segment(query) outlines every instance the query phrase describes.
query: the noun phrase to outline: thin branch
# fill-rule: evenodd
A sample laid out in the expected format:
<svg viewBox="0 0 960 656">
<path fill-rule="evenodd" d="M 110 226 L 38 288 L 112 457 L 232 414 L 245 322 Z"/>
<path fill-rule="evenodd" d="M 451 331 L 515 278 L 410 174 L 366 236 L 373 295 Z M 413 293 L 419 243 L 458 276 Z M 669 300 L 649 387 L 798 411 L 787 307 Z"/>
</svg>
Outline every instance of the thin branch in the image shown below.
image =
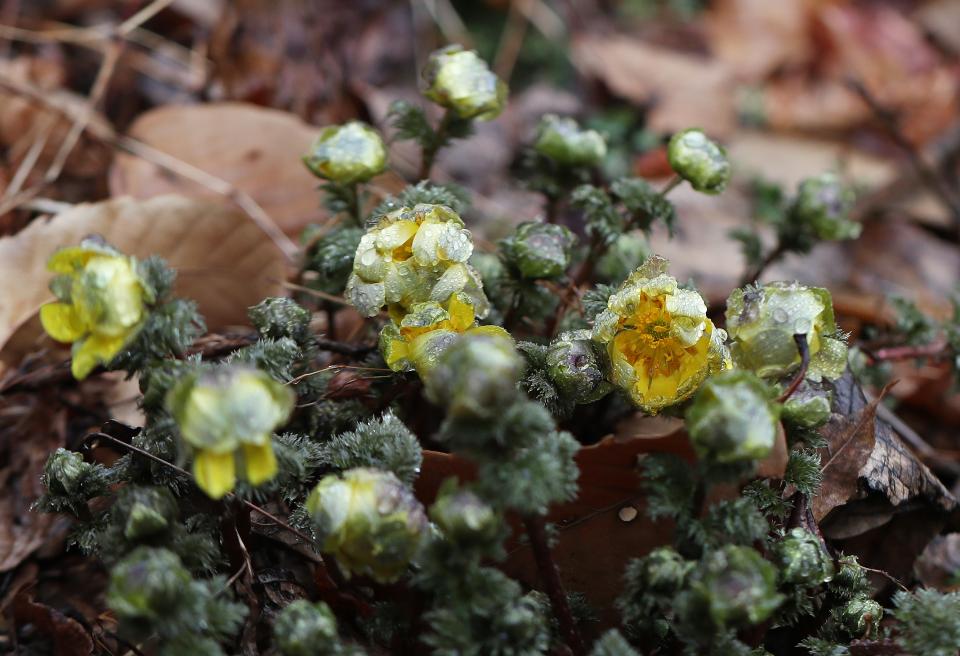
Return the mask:
<svg viewBox="0 0 960 656">
<path fill-rule="evenodd" d="M 893 361 L 913 359 L 919 358 L 943 356 L 948 348 L 948 343 L 944 340 L 940 340 L 932 343 L 921 345 L 907 345 L 894 347 L 882 348 L 867 352 L 873 361 Z"/>
<path fill-rule="evenodd" d="M 758 265 L 752 269 L 748 269 L 742 277 L 737 287 L 742 287 L 759 280 L 763 272 L 772 264 L 787 252 L 783 244 L 778 243 L 776 247 L 769 252 Z"/>
<path fill-rule="evenodd" d="M 524 517 L 524 523 L 531 545 L 542 583 L 546 589 L 554 614 L 559 622 L 561 634 L 574 656 L 584 656 L 586 652 L 585 647 L 574 620 L 564 588 L 559 575 L 559 570 L 553 558 L 546 534 L 545 520 L 541 516 Z"/>
<path fill-rule="evenodd" d="M 934 168 L 930 166 L 916 147 L 903 133 L 895 112 L 881 103 L 870 91 L 863 82 L 857 79 L 849 79 L 848 85 L 868 106 L 881 123 L 888 135 L 905 153 L 920 179 L 943 203 L 950 212 L 955 224 L 960 228 L 960 197 L 945 179 Z"/>
</svg>

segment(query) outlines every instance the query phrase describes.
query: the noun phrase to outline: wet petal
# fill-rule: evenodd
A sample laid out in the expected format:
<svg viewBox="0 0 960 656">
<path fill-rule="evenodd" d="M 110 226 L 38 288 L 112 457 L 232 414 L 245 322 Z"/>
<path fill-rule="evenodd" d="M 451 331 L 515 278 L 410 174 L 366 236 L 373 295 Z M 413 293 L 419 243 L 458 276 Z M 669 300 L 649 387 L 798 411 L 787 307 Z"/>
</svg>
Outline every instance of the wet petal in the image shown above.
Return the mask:
<svg viewBox="0 0 960 656">
<path fill-rule="evenodd" d="M 209 496 L 214 499 L 220 499 L 232 490 L 236 484 L 235 456 L 233 452 L 218 454 L 210 451 L 202 450 L 196 453 L 193 464 L 193 473 L 198 486 Z"/>
<path fill-rule="evenodd" d="M 72 342 L 78 340 L 88 331 L 72 305 L 58 302 L 43 305 L 40 310 L 40 320 L 45 331 L 54 339 L 61 342 Z"/>
<path fill-rule="evenodd" d="M 246 479 L 252 485 L 259 485 L 274 478 L 278 469 L 275 453 L 269 436 L 266 436 L 264 443 L 260 445 L 244 444 L 243 451 L 246 468 Z"/>
</svg>

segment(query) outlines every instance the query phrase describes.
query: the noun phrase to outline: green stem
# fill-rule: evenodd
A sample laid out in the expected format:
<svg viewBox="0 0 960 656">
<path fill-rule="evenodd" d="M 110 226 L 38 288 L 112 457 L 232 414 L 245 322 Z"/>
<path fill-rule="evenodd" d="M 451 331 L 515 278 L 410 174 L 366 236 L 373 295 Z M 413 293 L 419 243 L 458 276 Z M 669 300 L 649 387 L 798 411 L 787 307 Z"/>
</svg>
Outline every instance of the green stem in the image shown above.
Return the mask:
<svg viewBox="0 0 960 656">
<path fill-rule="evenodd" d="M 364 228 L 364 223 L 361 208 L 359 183 L 353 183 L 348 187 L 349 197 L 349 211 L 351 216 L 359 227 Z"/>
<path fill-rule="evenodd" d="M 434 133 L 431 143 L 423 148 L 421 166 L 418 176 L 419 180 L 428 180 L 437 154 L 440 150 L 448 141 L 448 129 L 455 116 L 452 110 L 448 109 L 444 114 L 439 124 Z"/>
<path fill-rule="evenodd" d="M 675 188 L 683 182 L 683 178 L 678 175 L 674 175 L 673 177 L 667 184 L 660 192 L 660 196 L 665 197 Z"/>
</svg>

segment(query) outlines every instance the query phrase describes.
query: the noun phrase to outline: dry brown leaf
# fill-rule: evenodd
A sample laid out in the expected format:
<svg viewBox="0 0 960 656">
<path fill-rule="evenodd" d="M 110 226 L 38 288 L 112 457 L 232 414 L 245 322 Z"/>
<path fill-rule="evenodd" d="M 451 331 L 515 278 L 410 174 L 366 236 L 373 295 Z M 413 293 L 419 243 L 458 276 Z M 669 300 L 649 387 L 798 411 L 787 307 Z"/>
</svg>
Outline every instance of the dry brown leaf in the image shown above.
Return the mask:
<svg viewBox="0 0 960 656">
<path fill-rule="evenodd" d="M 47 287 L 51 275 L 46 269 L 46 261 L 55 248 L 76 244 L 87 235 L 98 233 L 120 250 L 142 258 L 158 254 L 179 271 L 175 294 L 197 301 L 211 330 L 248 323 L 246 309 L 268 296 L 282 295 L 286 268 L 284 255 L 245 214 L 217 203 L 169 195 L 142 202 L 125 197 L 97 203 L 78 205 L 50 219 L 38 219 L 14 236 L 0 239 L 0 277 L 4 301 L 0 306 L 0 349 L 4 346 L 18 328 L 31 320 L 42 304 L 53 298 Z M 29 335 L 18 334 L 18 342 L 30 345 L 34 329 Z"/>
<path fill-rule="evenodd" d="M 646 516 L 638 468 L 639 458 L 646 454 L 660 452 L 674 453 L 688 460 L 695 458 L 684 432 L 660 424 L 640 427 L 639 432 L 651 436 L 617 439 L 611 436 L 594 445 L 581 448 L 576 457 L 580 471 L 578 496 L 574 501 L 552 507 L 547 519 L 559 528 L 559 539 L 552 552 L 568 590 L 584 593 L 595 608 L 605 609 L 602 624 L 613 626 L 617 620 L 613 602 L 621 590 L 623 571 L 629 559 L 641 556 L 656 547 L 670 542 L 673 527 L 667 522 L 653 522 Z M 443 481 L 453 475 L 466 482 L 475 476 L 474 469 L 469 462 L 457 456 L 425 450 L 421 475 L 416 484 L 417 497 L 426 504 L 431 503 Z M 538 586 L 531 550 L 516 544 L 504 568 L 507 573 L 532 586 Z"/>
<path fill-rule="evenodd" d="M 715 59 L 694 56 L 652 46 L 627 36 L 599 34 L 584 34 L 575 38 L 571 45 L 574 61 L 583 74 L 600 79 L 617 95 L 639 104 L 652 104 L 646 127 L 656 131 L 671 132 L 694 126 L 700 127 L 715 136 L 725 136 L 732 131 L 736 123 L 733 76 L 725 64 Z"/>
<path fill-rule="evenodd" d="M 809 35 L 809 24 L 811 5 L 817 2 L 809 0 L 719 0 L 712 3 L 706 17 L 706 23 L 711 49 L 718 58 L 726 62 L 743 77 L 752 80 L 759 79 L 781 67 L 804 61 L 809 57 L 814 47 Z"/>
<path fill-rule="evenodd" d="M 812 500 L 812 508 L 814 516 L 818 522 L 836 507 L 844 504 L 858 493 L 860 474 L 876 445 L 875 424 L 877 404 L 881 401 L 880 396 L 853 416 L 834 415 L 829 422 L 819 431 L 828 444 L 820 450 L 823 475 L 823 481 L 819 492 Z"/>
<path fill-rule="evenodd" d="M 94 652 L 93 638 L 80 622 L 65 615 L 57 609 L 34 600 L 29 593 L 23 592 L 14 601 L 14 617 L 17 625 L 33 624 L 52 642 L 55 653 L 61 656 L 86 656 Z"/>
<path fill-rule="evenodd" d="M 62 409 L 52 413 L 46 409 L 40 410 L 37 406 L 43 407 L 43 398 L 36 398 L 27 419 L 18 426 L 19 432 L 10 431 L 8 435 L 22 434 L 29 437 L 29 441 L 11 442 L 5 446 L 10 463 L 0 471 L 0 488 L 5 492 L 0 498 L 0 572 L 6 572 L 14 568 L 44 543 L 48 538 L 49 529 L 56 519 L 54 515 L 38 513 L 31 510 L 30 506 L 43 492 L 40 476 L 49 454 L 63 444 L 66 427 L 66 416 Z"/>
<path fill-rule="evenodd" d="M 301 156 L 306 153 L 318 130 L 289 113 L 242 103 L 208 103 L 188 106 L 164 106 L 141 114 L 129 129 L 129 136 L 233 185 L 246 193 L 261 206 L 283 231 L 292 236 L 298 235 L 307 224 L 324 220 L 316 180 L 302 163 Z M 147 199 L 162 194 L 177 193 L 193 198 L 225 200 L 222 195 L 186 178 L 172 176 L 149 161 L 128 154 L 119 154 L 110 171 L 110 189 L 113 196 L 129 195 L 139 199 Z"/>
</svg>

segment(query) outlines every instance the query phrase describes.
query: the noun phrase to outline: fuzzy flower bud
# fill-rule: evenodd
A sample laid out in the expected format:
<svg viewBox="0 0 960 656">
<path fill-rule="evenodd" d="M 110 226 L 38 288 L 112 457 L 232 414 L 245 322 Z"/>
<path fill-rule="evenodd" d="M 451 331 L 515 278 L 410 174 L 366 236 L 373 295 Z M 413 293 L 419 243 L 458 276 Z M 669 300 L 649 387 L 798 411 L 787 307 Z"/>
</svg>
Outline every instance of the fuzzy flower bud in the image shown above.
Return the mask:
<svg viewBox="0 0 960 656">
<path fill-rule="evenodd" d="M 696 395 L 686 414 L 686 424 L 690 439 L 699 457 L 715 462 L 728 463 L 762 459 L 771 451 L 776 439 L 778 423 L 778 409 L 771 401 L 771 390 L 751 372 L 740 370 L 729 370 L 707 379 Z"/>
<path fill-rule="evenodd" d="M 859 595 L 850 600 L 843 606 L 835 610 L 833 614 L 840 626 L 854 638 L 869 639 L 877 635 L 879 626 L 884 614 L 883 608 L 879 603 L 864 595 Z"/>
<path fill-rule="evenodd" d="M 176 519 L 178 515 L 178 507 L 175 499 L 166 488 L 148 487 L 126 487 L 115 507 L 118 513 L 125 515 L 124 536 L 129 540 L 142 540 L 166 531 Z"/>
<path fill-rule="evenodd" d="M 590 403 L 606 395 L 613 388 L 605 379 L 602 349 L 593 341 L 589 330 L 578 330 L 562 333 L 552 341 L 546 354 L 546 363 L 548 374 L 562 396 L 577 403 Z"/>
<path fill-rule="evenodd" d="M 190 584 L 191 576 L 177 555 L 167 549 L 146 547 L 138 547 L 111 570 L 111 578 L 107 596 L 107 604 L 122 619 L 132 619 L 161 620 L 175 610 L 184 590 Z"/>
<path fill-rule="evenodd" d="M 575 235 L 566 227 L 549 223 L 527 222 L 518 226 L 514 234 L 500 242 L 500 247 L 508 264 L 524 278 L 532 279 L 555 278 L 562 275 L 570 264 L 571 250 L 576 240 Z"/>
<path fill-rule="evenodd" d="M 193 471 L 198 486 L 213 498 L 221 498 L 235 487 L 236 479 L 236 461 L 241 461 L 246 480 L 252 485 L 258 485 L 271 479 L 277 474 L 277 463 L 272 444 L 272 432 L 286 422 L 293 408 L 295 396 L 290 388 L 281 384 L 262 371 L 242 366 L 224 366 L 184 378 L 167 394 L 166 405 L 178 424 L 182 439 L 194 450 Z"/>
<path fill-rule="evenodd" d="M 754 550 L 747 547 L 729 545 L 707 553 L 691 574 L 689 589 L 678 598 L 678 612 L 691 626 L 702 626 L 705 619 L 714 627 L 719 629 L 759 623 L 766 620 L 784 599 L 776 590 L 777 571 L 774 565 L 764 559 Z"/>
<path fill-rule="evenodd" d="M 632 561 L 628 566 L 626 576 L 628 589 L 632 592 L 639 594 L 655 593 L 665 595 L 672 595 L 678 592 L 683 586 L 687 577 L 696 564 L 692 561 L 685 560 L 673 547 L 659 547 L 643 557 Z"/>
<path fill-rule="evenodd" d="M 799 186 L 797 194 L 789 210 L 789 220 L 798 224 L 810 226 L 819 239 L 832 241 L 854 239 L 860 235 L 862 227 L 859 223 L 849 220 L 848 216 L 856 196 L 834 173 L 825 173 L 816 177 L 805 179 Z"/>
<path fill-rule="evenodd" d="M 790 530 L 774 547 L 774 558 L 780 568 L 781 581 L 791 585 L 816 586 L 831 580 L 834 573 L 833 563 L 817 536 L 803 528 L 798 527 Z"/>
<path fill-rule="evenodd" d="M 60 249 L 52 255 L 46 267 L 57 275 L 51 282 L 51 289 L 60 300 L 41 306 L 40 319 L 46 332 L 56 341 L 73 343 L 71 371 L 76 379 L 82 380 L 99 364 L 108 364 L 131 342 L 143 325 L 148 312 L 148 305 L 155 300 L 153 291 L 141 276 L 137 260 L 124 255 L 95 238 L 87 238 L 79 246 Z"/>
<path fill-rule="evenodd" d="M 474 50 L 464 50 L 460 45 L 451 45 L 431 53 L 423 75 L 428 87 L 423 93 L 427 98 L 441 106 L 453 111 L 460 119 L 472 119 L 489 120 L 499 115 L 505 106 L 508 91 L 505 83 L 497 77 Z"/>
<path fill-rule="evenodd" d="M 691 396 L 709 373 L 728 368 L 728 357 L 724 344 L 726 332 L 716 328 L 706 314 L 706 304 L 697 292 L 680 288 L 674 278 L 666 274 L 667 261 L 654 255 L 627 279 L 616 293 L 610 296 L 607 308 L 596 317 L 591 339 L 606 346 L 611 365 L 611 381 L 626 391 L 637 407 L 650 414 L 654 414 Z"/>
<path fill-rule="evenodd" d="M 274 623 L 273 631 L 276 643 L 283 656 L 326 656 L 336 654 L 339 643 L 336 618 L 328 605 L 322 602 L 312 603 L 304 599 L 299 599 L 284 607 L 278 614 Z"/>
<path fill-rule="evenodd" d="M 449 417 L 486 420 L 496 416 L 517 399 L 517 386 L 525 364 L 509 336 L 489 334 L 468 334 L 459 338 L 447 348 L 425 380 L 426 393 L 430 400 L 446 408 Z"/>
<path fill-rule="evenodd" d="M 494 543 L 501 535 L 502 521 L 495 511 L 471 491 L 460 489 L 442 489 L 440 494 L 430 509 L 429 516 L 449 540 L 456 543 Z"/>
<path fill-rule="evenodd" d="M 328 126 L 322 130 L 312 146 L 310 152 L 303 158 L 306 165 L 315 175 L 339 184 L 352 184 L 367 181 L 385 170 L 387 153 L 383 142 L 378 132 L 365 123 L 356 120 L 342 125 Z"/>
<path fill-rule="evenodd" d="M 718 144 L 708 138 L 701 129 L 691 128 L 677 133 L 671 139 L 668 145 L 668 160 L 674 171 L 691 185 L 695 190 L 709 194 L 718 194 L 725 190 L 731 174 L 731 168 L 725 150 Z"/>
<path fill-rule="evenodd" d="M 415 304 L 398 324 L 389 323 L 381 330 L 379 344 L 381 353 L 387 365 L 394 371 L 409 371 L 415 369 L 421 377 L 426 376 L 436 363 L 446 348 L 461 334 L 488 334 L 509 338 L 509 334 L 499 326 L 478 326 L 470 299 L 465 294 L 458 292 L 451 296 L 446 308 L 439 303 L 431 302 Z"/>
<path fill-rule="evenodd" d="M 727 328 L 732 339 L 731 353 L 737 367 L 752 370 L 763 378 L 784 376 L 799 366 L 801 359 L 793 335 L 805 334 L 811 358 L 807 374 L 808 379 L 819 382 L 823 377 L 833 380 L 839 378 L 846 368 L 847 350 L 845 342 L 837 336 L 831 296 L 826 289 L 785 282 L 774 282 L 761 286 L 750 286 L 735 290 L 728 299 L 726 312 Z"/>
<path fill-rule="evenodd" d="M 50 494 L 59 495 L 88 497 L 87 492 L 88 482 L 93 480 L 91 476 L 96 465 L 85 462 L 81 454 L 59 447 L 54 453 L 50 455 L 44 467 L 42 481 Z M 103 486 L 98 484 L 96 493 L 101 493 Z"/>
<path fill-rule="evenodd" d="M 338 562 L 348 573 L 368 575 L 381 582 L 389 582 L 397 579 L 405 570 L 418 548 L 428 524 L 424 510 L 409 488 L 403 485 L 393 473 L 367 468 L 355 468 L 338 475 L 329 475 L 322 479 L 307 499 L 306 506 L 318 531 L 324 551 L 335 556 Z"/>
<path fill-rule="evenodd" d="M 560 117 L 554 114 L 546 114 L 542 118 L 538 126 L 534 149 L 541 154 L 546 156 L 563 166 L 597 166 L 606 155 L 607 149 L 604 137 L 597 131 L 590 129 L 582 130 L 575 119 L 567 117 Z"/>
<path fill-rule="evenodd" d="M 831 414 L 830 392 L 814 390 L 809 388 L 804 389 L 807 385 L 803 385 L 783 404 L 781 417 L 783 421 L 792 425 L 804 428 L 812 429 L 820 427 L 829 421 Z"/>
<path fill-rule="evenodd" d="M 479 317 L 485 317 L 490 307 L 479 276 L 467 262 L 473 251 L 472 235 L 464 226 L 462 219 L 452 209 L 441 205 L 420 204 L 412 209 L 402 208 L 386 215 L 362 237 L 355 255 L 353 269 L 345 290 L 346 298 L 365 316 L 374 316 L 386 305 L 396 323 L 416 304 L 431 301 L 444 305 L 455 292 L 464 292 Z"/>
</svg>

